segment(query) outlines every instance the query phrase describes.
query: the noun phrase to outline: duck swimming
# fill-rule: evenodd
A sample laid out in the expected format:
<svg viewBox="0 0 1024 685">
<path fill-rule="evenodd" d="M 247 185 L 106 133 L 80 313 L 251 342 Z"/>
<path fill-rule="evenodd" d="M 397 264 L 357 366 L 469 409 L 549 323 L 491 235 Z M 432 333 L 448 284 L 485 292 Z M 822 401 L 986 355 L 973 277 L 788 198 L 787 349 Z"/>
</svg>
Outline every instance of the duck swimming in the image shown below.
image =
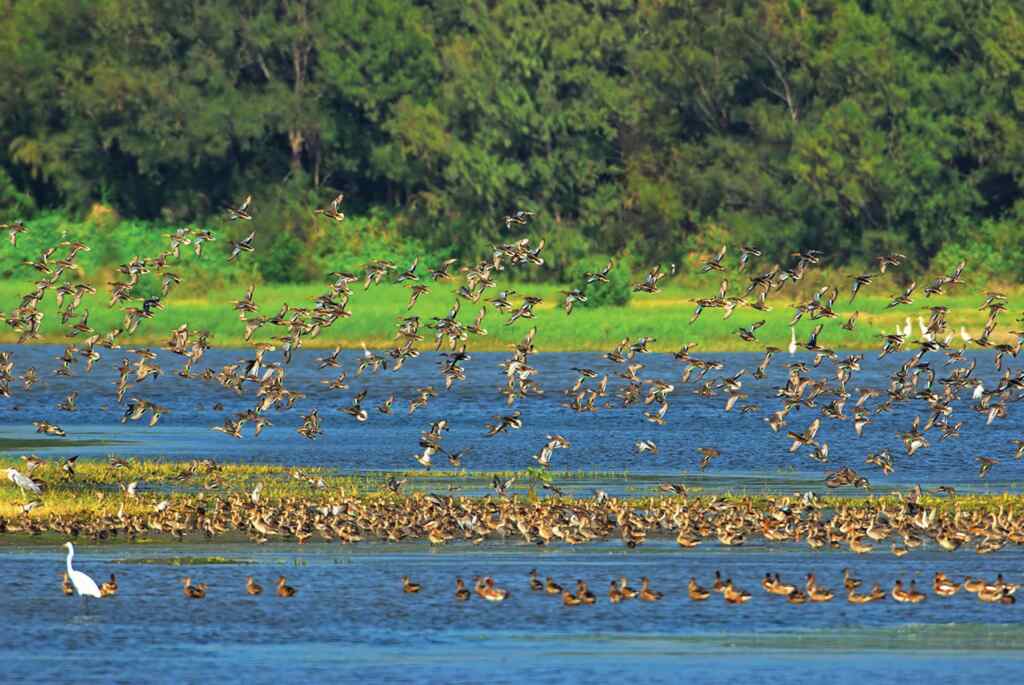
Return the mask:
<svg viewBox="0 0 1024 685">
<path fill-rule="evenodd" d="M 688 584 L 688 596 L 693 601 L 703 601 L 708 599 L 711 593 L 708 589 L 701 587 L 692 576 Z"/>
<path fill-rule="evenodd" d="M 276 593 L 278 597 L 287 598 L 292 597 L 296 594 L 297 590 L 293 587 L 286 584 L 286 579 L 284 576 L 280 576 L 277 581 L 277 589 Z"/>
<path fill-rule="evenodd" d="M 1000 603 L 1011 604 L 1015 602 L 1014 596 L 1001 587 L 986 585 L 977 594 L 979 600 L 984 602 L 993 603 Z"/>
<path fill-rule="evenodd" d="M 455 594 L 456 600 L 462 601 L 466 601 L 471 598 L 471 594 L 464 582 L 460 577 L 455 580 L 456 587 Z"/>
<path fill-rule="evenodd" d="M 917 591 L 915 581 L 911 581 L 910 589 L 903 588 L 902 580 L 897 580 L 894 585 L 891 591 L 892 598 L 901 603 L 919 603 L 927 598 L 925 594 Z"/>
<path fill-rule="evenodd" d="M 641 588 L 639 592 L 639 599 L 650 602 L 657 601 L 663 598 L 663 593 L 653 590 L 649 586 L 649 580 L 646 576 L 641 579 Z"/>
<path fill-rule="evenodd" d="M 807 595 L 813 602 L 824 602 L 832 600 L 835 595 L 830 591 L 817 585 L 815 576 L 812 572 L 807 574 L 806 589 Z"/>
<path fill-rule="evenodd" d="M 856 592 L 856 590 L 849 590 L 847 596 L 848 601 L 853 604 L 865 604 L 885 599 L 885 592 L 881 589 L 880 585 L 876 583 L 869 593 L 863 594 Z"/>
<path fill-rule="evenodd" d="M 985 581 L 968 576 L 965 579 L 962 584 L 963 589 L 967 591 L 975 594 L 981 591 L 985 586 Z"/>
<path fill-rule="evenodd" d="M 591 591 L 590 591 L 586 582 L 582 580 L 577 580 L 577 588 L 576 597 L 584 604 L 596 604 L 596 595 Z"/>
<path fill-rule="evenodd" d="M 402 579 L 403 592 L 410 594 L 418 593 L 422 588 L 419 583 L 412 582 L 408 576 L 403 576 Z"/>
<path fill-rule="evenodd" d="M 796 586 L 789 584 L 783 583 L 779 574 L 775 572 L 774 576 L 767 572 L 765 578 L 762 582 L 762 587 L 771 594 L 789 597 L 797 590 Z"/>
<path fill-rule="evenodd" d="M 114 595 L 118 592 L 118 587 L 115 574 L 111 573 L 109 581 L 103 583 L 100 587 L 100 592 L 102 597 L 106 597 Z"/>
<path fill-rule="evenodd" d="M 611 603 L 616 604 L 621 602 L 623 598 L 621 591 L 619 590 L 617 582 L 615 580 L 611 580 L 608 592 L 609 600 Z"/>
<path fill-rule="evenodd" d="M 195 599 L 200 599 L 206 596 L 207 585 L 204 583 L 197 585 L 192 585 L 190 577 L 185 577 L 182 582 L 184 586 L 183 593 L 185 597 Z"/>
<path fill-rule="evenodd" d="M 483 580 L 483 584 L 480 593 L 485 600 L 493 602 L 501 602 L 508 598 L 510 594 L 508 590 L 495 587 L 495 582 L 493 578 L 488 576 Z"/>
<path fill-rule="evenodd" d="M 263 590 L 262 586 L 254 582 L 253 576 L 247 576 L 246 581 L 246 590 L 247 594 L 254 596 L 261 594 Z"/>
<path fill-rule="evenodd" d="M 935 594 L 941 597 L 953 597 L 960 589 L 962 585 L 952 582 L 943 572 L 936 572 L 933 582 L 933 590 Z"/>
<path fill-rule="evenodd" d="M 726 602 L 730 604 L 742 604 L 748 602 L 751 598 L 751 594 L 735 587 L 731 579 L 727 579 L 722 592 L 723 596 Z"/>
<path fill-rule="evenodd" d="M 61 575 L 63 575 L 62 584 L 62 588 L 64 595 L 68 596 L 72 596 L 74 593 L 74 589 L 69 577 L 66 571 Z"/>
</svg>

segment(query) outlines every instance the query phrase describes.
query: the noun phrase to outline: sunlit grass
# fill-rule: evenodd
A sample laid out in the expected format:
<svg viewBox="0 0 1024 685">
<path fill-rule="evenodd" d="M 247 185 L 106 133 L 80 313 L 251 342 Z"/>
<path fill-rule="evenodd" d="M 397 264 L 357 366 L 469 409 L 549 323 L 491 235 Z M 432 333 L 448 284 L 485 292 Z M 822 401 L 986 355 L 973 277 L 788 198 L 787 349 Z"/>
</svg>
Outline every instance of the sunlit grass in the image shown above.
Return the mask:
<svg viewBox="0 0 1024 685">
<path fill-rule="evenodd" d="M 507 317 L 482 301 L 476 304 L 462 300 L 460 319 L 468 324 L 483 305 L 489 309 L 483 325 L 489 334 L 470 338 L 470 350 L 504 350 L 522 338 L 532 325 L 539 329 L 535 343 L 539 351 L 606 351 L 625 338 L 653 337 L 653 350 L 670 351 L 685 343 L 695 342 L 699 351 L 761 351 L 766 346 L 787 347 L 793 302 L 810 299 L 804 291 L 783 290 L 770 298 L 771 312 L 740 308 L 726 321 L 719 309 L 706 310 L 692 325 L 693 300 L 715 291 L 717 282 L 709 278 L 705 288 L 668 285 L 658 295 L 635 294 L 627 307 L 577 307 L 570 317 L 560 308 L 562 284 L 499 284 L 499 289 L 510 287 L 518 291 L 515 302 L 525 293 L 542 297 L 545 301 L 536 307 L 536 318 L 505 325 Z M 901 287 L 886 281 L 863 291 L 852 305 L 846 291 L 835 302 L 836 320 L 812 321 L 806 316 L 795 326 L 799 342 L 803 343 L 816 323 L 826 323 L 818 344 L 837 350 L 877 348 L 880 333 L 891 333 L 909 319 L 913 329 L 911 339 L 919 337 L 917 316 L 928 318 L 928 307 L 939 303 L 950 308 L 947 319 L 955 332 L 963 325 L 974 336 L 980 335 L 987 313 L 978 309 L 983 300 L 980 289 L 962 287 L 943 297 L 927 299 L 918 293 L 913 304 L 887 309 L 890 299 Z M 454 301 L 454 285 L 434 283 L 411 311 L 407 309 L 409 289 L 389 283 L 363 291 L 359 283 L 350 300 L 351 318 L 340 320 L 316 338 L 304 338 L 306 347 L 356 347 L 363 342 L 376 349 L 393 345 L 396 322 L 413 313 L 426 323 L 434 316 L 444 316 Z M 166 310 L 142 324 L 134 335 L 122 337 L 122 344 L 157 346 L 166 342 L 172 329 L 187 321 L 192 331 L 210 331 L 215 346 L 244 346 L 244 323 L 231 308 L 231 302 L 244 296 L 244 286 L 230 290 L 174 292 L 166 299 Z M 326 285 L 258 285 L 255 296 L 262 315 L 273 315 L 284 304 L 309 307 L 313 298 L 326 291 Z M 100 332 L 123 325 L 123 312 L 109 308 L 103 291 L 82 305 L 90 311 L 89 325 Z M 45 315 L 41 330 L 43 342 L 68 343 L 51 295 L 40 306 Z M 10 311 L 33 286 L 28 282 L 0 282 L 0 311 Z M 767 322 L 757 333 L 757 343 L 743 342 L 736 330 L 762 319 Z M 1010 315 L 1004 315 L 1004 323 L 992 337 L 997 343 L 1009 339 Z M 253 340 L 266 342 L 282 331 L 265 327 L 257 332 Z M 852 333 L 838 326 L 857 310 L 860 317 Z M 14 342 L 18 335 L 7 327 L 0 331 L 0 342 Z M 424 350 L 432 345 L 432 330 L 422 328 Z M 489 289 L 486 300 L 497 292 Z"/>
<path fill-rule="evenodd" d="M 623 484 L 632 495 L 629 505 L 638 510 L 654 507 L 676 496 L 660 492 L 650 494 L 655 485 L 632 480 L 629 472 L 556 471 L 543 473 L 537 470 L 500 472 L 444 471 L 369 472 L 353 475 L 337 475 L 329 469 L 227 464 L 207 472 L 198 467 L 188 479 L 179 479 L 190 465 L 152 460 L 130 460 L 127 467 L 117 468 L 100 461 L 86 461 L 78 464 L 74 479 L 66 479 L 55 462 L 36 469 L 33 476 L 45 485 L 40 497 L 24 494 L 5 478 L 0 483 L 0 516 L 7 518 L 27 516 L 34 519 L 69 516 L 103 519 L 123 514 L 150 514 L 161 500 L 211 501 L 234 494 L 248 493 L 260 483 L 262 502 L 300 502 L 317 506 L 336 502 L 339 497 L 373 500 L 400 498 L 384 486 L 390 476 L 412 482 L 431 480 L 443 486 L 444 481 L 488 489 L 495 475 L 502 479 L 517 479 L 509 493 L 535 500 L 542 480 L 559 482 L 599 480 Z M 948 497 L 923 496 L 919 504 L 942 511 L 954 510 L 990 512 L 1024 510 L 1024 494 L 971 494 Z M 893 510 L 903 506 L 895 495 L 863 495 L 857 492 L 856 496 L 830 495 L 818 500 L 828 510 L 843 507 L 856 509 L 884 507 Z M 713 496 L 721 501 L 746 504 L 761 510 L 786 498 L 780 495 L 726 493 Z M 26 470 L 20 459 L 1 458 L 0 471 L 11 467 Z M 140 481 L 137 497 L 129 497 L 121 487 L 132 481 Z M 42 504 L 25 515 L 22 508 L 34 498 Z M 708 498 L 699 486 L 690 489 L 690 498 Z M 556 501 L 571 503 L 589 499 L 560 495 Z"/>
<path fill-rule="evenodd" d="M 37 499 L 43 504 L 29 513 L 31 517 L 85 513 L 108 517 L 122 510 L 129 514 L 153 511 L 154 505 L 161 500 L 182 496 L 201 496 L 213 498 L 229 492 L 249 491 L 261 483 L 263 496 L 270 500 L 298 497 L 325 500 L 330 495 L 353 495 L 382 487 L 380 477 L 353 475 L 338 475 L 326 469 L 314 468 L 292 469 L 279 466 L 243 464 L 226 464 L 211 470 L 199 466 L 191 473 L 189 463 L 131 459 L 124 467 L 115 467 L 103 461 L 79 461 L 75 466 L 73 478 L 66 477 L 58 461 L 51 461 L 35 470 L 31 476 L 44 484 L 42 496 L 23 493 L 5 478 L 0 483 L 0 517 L 21 515 L 23 506 L 30 500 Z M 16 468 L 27 473 L 23 460 L 14 458 L 0 458 L 0 472 L 8 468 Z M 131 482 L 138 482 L 136 497 L 127 496 L 126 489 Z"/>
</svg>

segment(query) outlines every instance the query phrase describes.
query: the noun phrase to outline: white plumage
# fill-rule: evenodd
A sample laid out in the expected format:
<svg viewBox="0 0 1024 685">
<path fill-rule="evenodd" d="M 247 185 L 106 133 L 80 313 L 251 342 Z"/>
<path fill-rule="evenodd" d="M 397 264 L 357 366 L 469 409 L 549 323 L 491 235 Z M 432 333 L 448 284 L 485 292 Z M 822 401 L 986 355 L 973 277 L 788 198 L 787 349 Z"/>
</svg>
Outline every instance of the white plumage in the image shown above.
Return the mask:
<svg viewBox="0 0 1024 685">
<path fill-rule="evenodd" d="M 41 494 L 41 490 L 38 484 L 36 483 L 30 478 L 22 474 L 14 468 L 6 468 L 7 478 L 11 481 L 23 491 L 28 490 L 36 494 Z"/>
<path fill-rule="evenodd" d="M 74 549 L 71 542 L 67 542 L 63 545 L 68 548 L 67 563 L 67 573 L 75 590 L 79 596 L 89 596 L 101 599 L 102 595 L 98 586 L 87 574 L 77 571 L 72 568 L 72 561 L 74 553 Z"/>
</svg>

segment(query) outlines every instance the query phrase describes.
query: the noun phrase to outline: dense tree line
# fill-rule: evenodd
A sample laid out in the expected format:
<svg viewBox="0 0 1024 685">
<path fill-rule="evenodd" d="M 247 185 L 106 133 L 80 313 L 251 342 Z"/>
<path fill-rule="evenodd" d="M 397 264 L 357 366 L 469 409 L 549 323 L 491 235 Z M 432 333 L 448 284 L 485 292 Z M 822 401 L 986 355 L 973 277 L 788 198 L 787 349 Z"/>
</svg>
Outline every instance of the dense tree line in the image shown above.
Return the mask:
<svg viewBox="0 0 1024 685">
<path fill-rule="evenodd" d="M 826 246 L 837 263 L 856 263 L 884 250 L 900 250 L 924 267 L 944 250 L 1019 250 L 1024 209 L 1024 10 L 1013 0 L 513 0 L 0 0 L 0 211 L 3 217 L 57 207 L 80 212 L 101 201 L 125 216 L 174 223 L 207 219 L 251 191 L 263 226 L 306 244 L 325 239 L 308 212 L 344 190 L 348 214 L 389 216 L 406 236 L 462 256 L 477 256 L 508 235 L 501 217 L 517 206 L 538 212 L 530 230 L 547 238 L 551 267 L 561 270 L 584 255 L 609 254 L 677 261 L 725 240 L 759 245 L 775 260 L 800 247 Z"/>
</svg>

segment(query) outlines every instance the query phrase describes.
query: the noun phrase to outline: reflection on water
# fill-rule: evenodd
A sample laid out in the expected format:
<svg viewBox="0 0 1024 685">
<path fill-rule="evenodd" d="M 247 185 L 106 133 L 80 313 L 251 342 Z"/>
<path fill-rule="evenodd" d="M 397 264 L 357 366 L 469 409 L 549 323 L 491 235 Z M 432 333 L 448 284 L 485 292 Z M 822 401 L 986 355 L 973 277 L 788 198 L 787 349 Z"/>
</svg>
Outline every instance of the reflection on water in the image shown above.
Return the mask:
<svg viewBox="0 0 1024 685">
<path fill-rule="evenodd" d="M 792 484 L 821 487 L 823 473 L 848 465 L 867 475 L 877 487 L 948 484 L 984 491 L 1019 490 L 1024 462 L 1014 461 L 1010 439 L 1020 437 L 1012 405 L 1009 418 L 985 427 L 985 415 L 974 411 L 969 396 L 956 403 L 953 421 L 964 421 L 961 438 L 940 441 L 936 431 L 928 434 L 932 447 L 905 458 L 899 434 L 909 429 L 913 416 L 930 412 L 924 399 L 897 403 L 893 412 L 874 416 L 859 439 L 850 421 L 824 421 L 818 438 L 831 444 L 829 465 L 788 453 L 789 438 L 769 429 L 763 418 L 782 405 L 773 390 L 785 382 L 785 364 L 792 360 L 811 361 L 810 355 L 778 356 L 764 381 L 744 376 L 746 403 L 760 406 L 754 413 L 724 412 L 725 394 L 703 399 L 694 393 L 698 384 L 680 382 L 681 364 L 666 354 L 644 355 L 641 376 L 675 383 L 665 426 L 656 426 L 643 418 L 643 405 L 622 409 L 614 393 L 626 382 L 616 376 L 624 368 L 591 353 L 538 354 L 531 358 L 546 395 L 521 401 L 524 428 L 489 439 L 483 425 L 492 415 L 511 412 L 497 391 L 502 382 L 501 353 L 475 353 L 466 366 L 467 379 L 445 392 L 434 352 L 409 361 L 400 372 L 354 375 L 360 352 L 341 353 L 350 389 L 332 392 L 321 382 L 338 374 L 316 369 L 321 351 L 299 350 L 287 370 L 286 387 L 306 394 L 290 411 L 268 413 L 274 423 L 258 438 L 235 439 L 209 430 L 230 415 L 255 405 L 254 385 L 241 396 L 212 381 L 184 380 L 173 375 L 181 360 L 163 351 L 158 360 L 167 373 L 131 388 L 127 397 L 140 397 L 170 408 L 154 429 L 137 422 L 120 423 L 123 408 L 114 402 L 115 364 L 127 351 L 108 351 L 90 375 L 76 367 L 74 379 L 50 374 L 60 347 L 15 348 L 16 374 L 33 365 L 40 369 L 42 381 L 30 392 L 12 387 L 12 399 L 0 401 L 0 431 L 7 440 L 41 439 L 32 430 L 32 420 L 45 419 L 65 427 L 71 440 L 120 441 L 116 444 L 73 444 L 55 437 L 21 449 L 0 443 L 9 453 L 145 456 L 179 459 L 211 457 L 217 460 L 332 467 L 344 472 L 419 468 L 412 459 L 419 434 L 434 420 L 447 417 L 452 425 L 443 442 L 451 450 L 471 448 L 462 465 L 469 470 L 522 470 L 537 464 L 532 459 L 552 433 L 564 434 L 573 448 L 554 452 L 552 469 L 704 477 L 709 488 L 791 491 Z M 572 367 L 587 367 L 610 376 L 609 393 L 615 408 L 580 414 L 562 406 L 564 393 L 578 378 Z M 860 388 L 886 389 L 889 375 L 906 356 L 895 355 L 866 364 L 848 386 L 855 399 Z M 760 355 L 736 353 L 696 356 L 722 361 L 726 367 L 707 376 L 721 378 L 757 364 Z M 312 407 L 320 409 L 324 435 L 314 442 L 301 438 L 295 430 Z M 863 462 L 866 455 L 886 447 L 893 451 L 896 472 L 887 477 Z M 203 363 L 216 370 L 250 356 L 249 350 L 209 350 Z M 361 424 L 339 411 L 365 386 L 370 420 Z M 426 385 L 443 390 L 425 408 L 408 415 L 408 403 Z M 804 407 L 790 413 L 787 429 L 801 431 L 821 412 Z M 697 470 L 699 446 L 718 446 L 722 454 L 705 473 Z M 990 354 L 980 353 L 976 375 L 990 387 L 997 381 Z M 978 479 L 976 455 L 985 453 L 1002 459 L 986 480 Z M 57 412 L 57 403 L 74 388 L 80 392 L 78 412 Z M 652 439 L 660 446 L 658 455 L 636 454 L 634 444 L 638 438 Z M 395 394 L 394 415 L 386 416 L 373 409 L 389 395 Z M 830 375 L 827 363 L 813 373 L 816 378 Z M 436 468 L 449 468 L 440 454 Z"/>
<path fill-rule="evenodd" d="M 2 612 L 13 630 L 3 631 L 0 644 L 7 683 L 35 680 L 192 682 L 244 678 L 257 682 L 300 680 L 420 682 L 592 681 L 594 677 L 642 676 L 646 680 L 678 682 L 679 667 L 702 682 L 750 682 L 751 668 L 799 682 L 849 682 L 899 671 L 956 682 L 959 678 L 993 676 L 1020 669 L 1024 646 L 1021 607 L 989 605 L 963 593 L 946 601 L 933 596 L 916 607 L 886 602 L 857 607 L 840 600 L 794 607 L 764 593 L 757 584 L 766 571 L 779 572 L 786 581 L 799 583 L 808 571 L 815 571 L 821 584 L 841 590 L 841 569 L 848 566 L 867 583 L 916 578 L 926 587 L 935 569 L 957 578 L 968 573 L 987 577 L 1021 568 L 1024 552 L 1015 549 L 984 557 L 927 551 L 901 560 L 884 554 L 857 557 L 846 551 L 811 553 L 798 546 L 754 546 L 737 553 L 712 547 L 687 551 L 658 540 L 629 553 L 617 544 L 542 549 L 522 544 L 462 545 L 427 551 L 421 545 L 277 545 L 79 546 L 76 565 L 98 579 L 117 572 L 121 593 L 113 599 L 89 602 L 61 595 L 58 581 L 64 558 L 59 548 L 15 548 L 0 554 L 0 574 L 8 582 Z M 534 567 L 565 585 L 586 579 L 600 598 L 596 606 L 565 608 L 557 599 L 529 591 L 526 574 Z M 684 586 L 691 575 L 709 584 L 716 568 L 755 595 L 749 605 L 728 606 L 717 596 L 701 604 L 687 600 Z M 490 574 L 513 594 L 503 604 L 453 600 L 453 578 Z M 659 603 L 608 604 L 604 592 L 609 580 L 625 574 L 637 583 L 644 574 L 666 597 Z M 173 560 L 212 554 L 250 563 L 235 565 L 114 564 L 117 559 Z M 179 579 L 187 575 L 210 586 L 207 600 L 186 600 Z M 300 593 L 287 601 L 270 595 L 269 588 L 281 573 Z M 269 589 L 262 597 L 244 595 L 245 576 L 251 573 Z M 403 595 L 399 577 L 407 574 L 424 586 L 419 595 Z"/>
</svg>

